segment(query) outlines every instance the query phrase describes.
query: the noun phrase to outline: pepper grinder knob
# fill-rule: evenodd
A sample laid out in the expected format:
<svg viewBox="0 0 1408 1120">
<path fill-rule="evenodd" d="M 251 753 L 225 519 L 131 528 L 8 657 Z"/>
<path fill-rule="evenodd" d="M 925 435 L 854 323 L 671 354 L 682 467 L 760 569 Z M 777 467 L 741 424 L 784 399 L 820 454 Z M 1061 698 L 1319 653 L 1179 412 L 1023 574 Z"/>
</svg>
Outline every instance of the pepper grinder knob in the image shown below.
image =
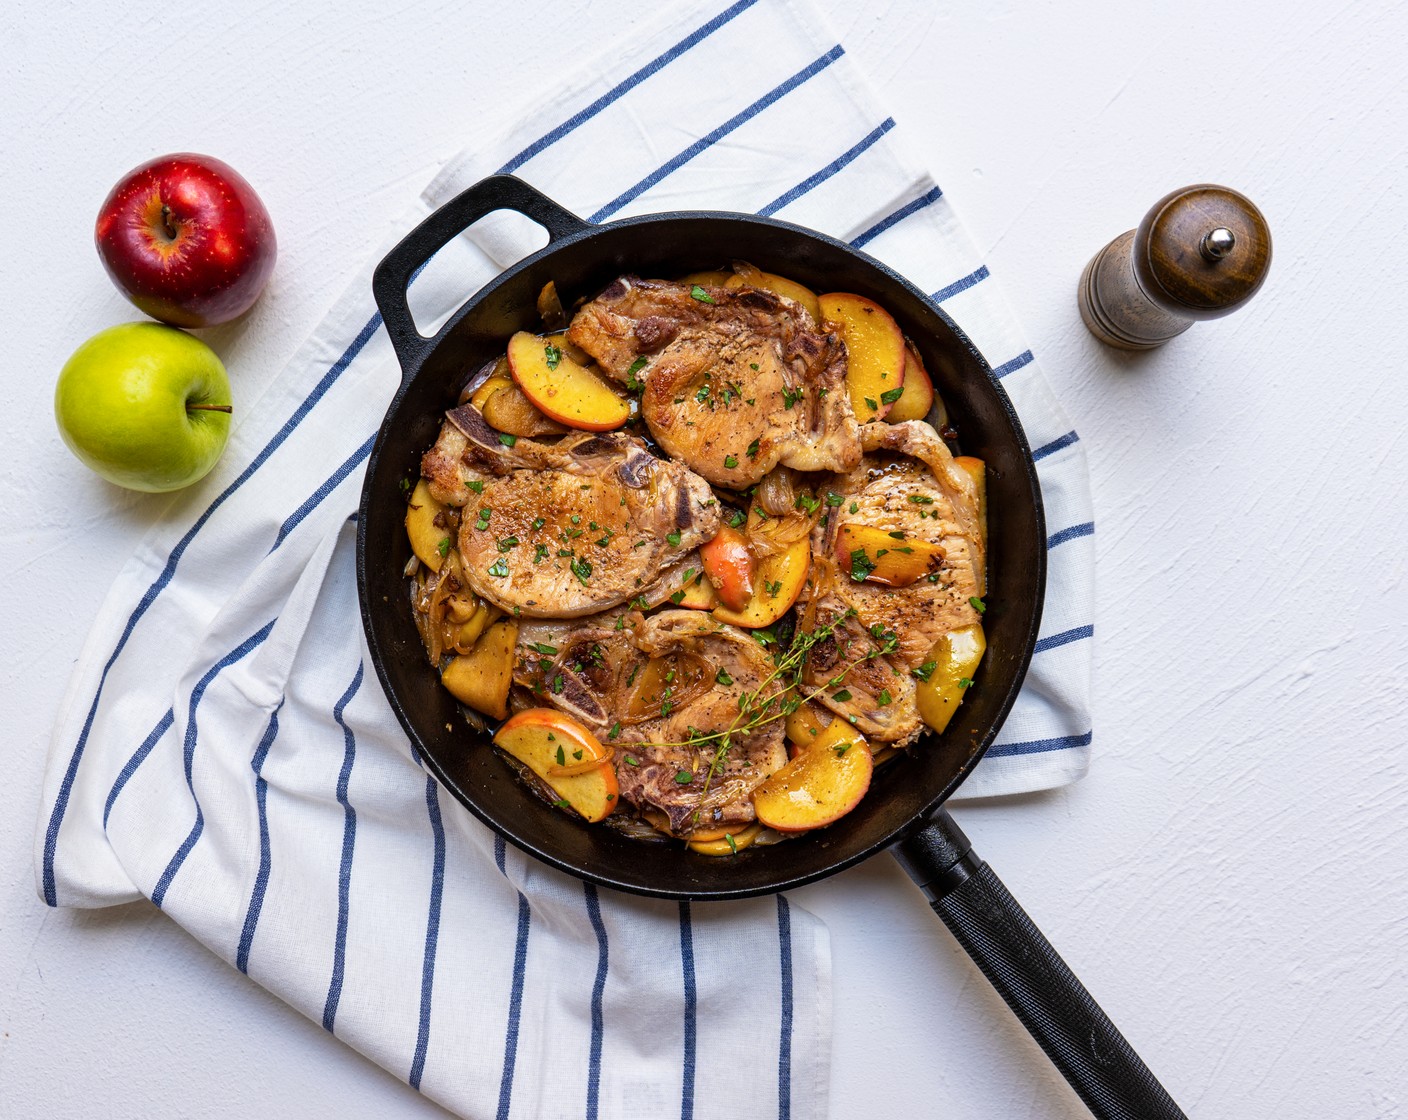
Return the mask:
<svg viewBox="0 0 1408 1120">
<path fill-rule="evenodd" d="M 1085 267 L 1078 290 L 1078 302 L 1085 325 L 1102 342 L 1127 350 L 1153 349 L 1186 330 L 1196 321 L 1219 318 L 1240 308 L 1260 289 L 1269 268 L 1272 248 L 1269 228 L 1259 209 L 1241 193 L 1209 183 L 1175 190 L 1152 207 L 1135 230 L 1128 231 L 1107 244 Z"/>
</svg>

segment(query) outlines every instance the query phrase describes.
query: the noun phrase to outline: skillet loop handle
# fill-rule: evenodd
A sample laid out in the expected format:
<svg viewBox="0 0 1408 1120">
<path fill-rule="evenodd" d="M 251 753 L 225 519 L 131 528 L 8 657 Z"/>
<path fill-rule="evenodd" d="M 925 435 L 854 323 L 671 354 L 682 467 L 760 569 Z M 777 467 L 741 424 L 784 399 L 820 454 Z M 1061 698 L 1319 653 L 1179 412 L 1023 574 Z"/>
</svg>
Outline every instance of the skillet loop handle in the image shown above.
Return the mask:
<svg viewBox="0 0 1408 1120">
<path fill-rule="evenodd" d="M 1098 1120 L 1187 1120 L 1185 1115 L 991 869 L 972 851 L 971 844 L 947 812 L 941 810 L 925 827 L 896 846 L 896 858 L 924 892 L 934 910 Z"/>
<path fill-rule="evenodd" d="M 372 285 L 373 294 L 401 366 L 404 382 L 418 368 L 420 359 L 435 345 L 439 337 L 427 338 L 418 331 L 407 300 L 407 290 L 415 275 L 439 250 L 486 215 L 499 210 L 513 210 L 542 226 L 549 233 L 549 244 L 592 227 L 519 178 L 508 175 L 494 175 L 477 182 L 432 213 L 395 246 L 375 269 Z"/>
</svg>

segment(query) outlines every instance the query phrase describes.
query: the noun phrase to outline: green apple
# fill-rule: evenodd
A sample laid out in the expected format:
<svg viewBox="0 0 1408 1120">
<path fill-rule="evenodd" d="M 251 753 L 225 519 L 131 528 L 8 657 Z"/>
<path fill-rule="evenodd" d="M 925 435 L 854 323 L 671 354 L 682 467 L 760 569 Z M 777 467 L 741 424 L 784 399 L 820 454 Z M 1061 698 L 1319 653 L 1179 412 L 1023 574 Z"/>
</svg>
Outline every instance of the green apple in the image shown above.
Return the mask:
<svg viewBox="0 0 1408 1120">
<path fill-rule="evenodd" d="M 80 460 L 102 477 L 126 488 L 161 493 L 186 486 L 207 475 L 222 453 L 230 431 L 230 385 L 222 362 L 208 345 L 179 329 L 152 322 L 136 322 L 105 329 L 79 347 L 61 370 L 55 394 L 55 413 L 63 440 Z"/>
</svg>

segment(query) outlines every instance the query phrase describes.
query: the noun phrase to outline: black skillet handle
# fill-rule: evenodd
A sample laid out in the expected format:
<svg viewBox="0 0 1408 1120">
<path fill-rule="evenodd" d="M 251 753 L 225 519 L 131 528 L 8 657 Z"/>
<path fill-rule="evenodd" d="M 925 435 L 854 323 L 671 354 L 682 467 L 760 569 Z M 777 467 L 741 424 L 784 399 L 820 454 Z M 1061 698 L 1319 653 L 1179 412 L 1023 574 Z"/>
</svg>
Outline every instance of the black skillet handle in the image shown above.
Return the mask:
<svg viewBox="0 0 1408 1120">
<path fill-rule="evenodd" d="M 548 231 L 550 243 L 591 226 L 522 180 L 510 175 L 494 175 L 479 181 L 433 212 L 404 238 L 376 267 L 371 287 L 405 377 L 418 367 L 418 359 L 437 342 L 419 333 L 408 305 L 407 289 L 415 274 L 445 245 L 486 215 L 499 210 L 510 210 L 524 215 Z"/>
<path fill-rule="evenodd" d="M 940 810 L 923 829 L 894 846 L 894 854 L 946 925 L 1098 1120 L 1187 1120 L 1181 1110 L 986 863 L 972 852 L 971 844 L 946 811 Z"/>
</svg>

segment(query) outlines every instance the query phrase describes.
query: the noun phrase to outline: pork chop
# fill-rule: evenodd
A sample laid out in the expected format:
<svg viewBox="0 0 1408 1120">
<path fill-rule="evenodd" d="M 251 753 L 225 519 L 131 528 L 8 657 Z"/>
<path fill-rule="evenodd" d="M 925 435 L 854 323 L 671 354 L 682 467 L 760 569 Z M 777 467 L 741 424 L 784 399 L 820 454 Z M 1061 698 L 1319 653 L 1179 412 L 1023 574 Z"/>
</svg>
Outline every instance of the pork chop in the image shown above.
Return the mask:
<svg viewBox="0 0 1408 1120">
<path fill-rule="evenodd" d="M 423 457 L 422 469 L 436 498 L 463 507 L 457 543 L 466 580 L 474 594 L 517 616 L 574 617 L 596 613 L 636 597 L 718 532 L 720 521 L 719 505 L 704 480 L 677 463 L 656 459 L 640 439 L 621 433 L 572 433 L 552 443 L 520 438 L 507 445 L 468 404 L 450 412 L 437 444 Z"/>
<path fill-rule="evenodd" d="M 719 737 L 697 741 L 703 733 L 726 730 L 739 721 L 744 692 L 756 693 L 773 669 L 770 657 L 750 634 L 699 611 L 668 609 L 652 615 L 618 611 L 571 621 L 535 620 L 522 625 L 515 682 L 532 693 L 533 703 L 554 706 L 584 723 L 603 744 L 612 746 L 621 795 L 638 809 L 663 815 L 674 835 L 687 835 L 695 829 L 742 825 L 754 819 L 751 791 L 787 760 L 781 719 L 733 734 L 725 750 Z"/>
<path fill-rule="evenodd" d="M 804 471 L 849 471 L 860 459 L 858 428 L 845 387 L 846 350 L 839 336 L 816 331 L 807 312 L 794 302 L 764 289 L 708 287 L 624 276 L 615 281 L 574 315 L 567 338 L 595 359 L 606 374 L 629 385 L 643 383 L 640 411 L 653 437 L 667 453 L 717 485 L 744 490 L 780 464 Z"/>
<path fill-rule="evenodd" d="M 873 526 L 900 540 L 935 544 L 943 556 L 927 574 L 904 588 L 857 581 L 843 568 L 831 562 L 814 568 L 813 606 L 803 613 L 813 627 L 841 619 L 833 635 L 817 644 L 807 663 L 804 680 L 810 690 L 827 685 L 816 699 L 876 742 L 908 743 L 921 731 L 912 670 L 925 663 L 935 642 L 945 633 L 981 620 L 973 601 L 985 595 L 986 562 L 976 486 L 932 428 L 922 420 L 896 424 L 872 423 L 860 427 L 865 454 L 858 468 L 834 480 L 830 488 L 841 497 L 813 533 L 814 554 L 834 558 L 842 525 Z"/>
</svg>

